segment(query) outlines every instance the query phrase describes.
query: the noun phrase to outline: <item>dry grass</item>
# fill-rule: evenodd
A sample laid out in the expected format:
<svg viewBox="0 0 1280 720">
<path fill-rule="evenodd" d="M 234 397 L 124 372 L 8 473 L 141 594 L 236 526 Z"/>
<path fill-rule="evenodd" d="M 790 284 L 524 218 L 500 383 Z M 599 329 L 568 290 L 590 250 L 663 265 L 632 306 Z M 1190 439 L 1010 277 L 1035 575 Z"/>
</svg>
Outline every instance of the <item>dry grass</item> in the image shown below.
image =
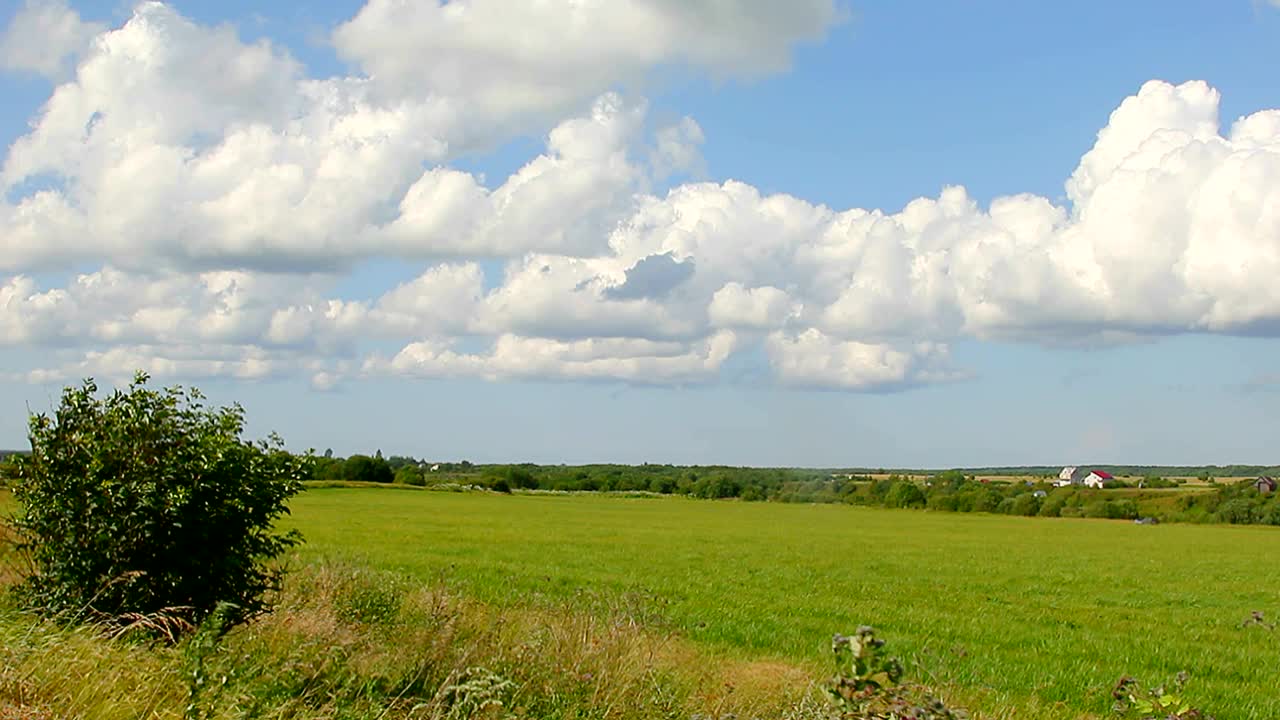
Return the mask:
<svg viewBox="0 0 1280 720">
<path fill-rule="evenodd" d="M 311 566 L 295 574 L 276 611 L 251 625 L 234 630 L 215 646 L 198 637 L 175 647 L 154 646 L 134 639 L 107 639 L 91 628 L 62 628 L 6 608 L 0 612 L 0 720 L 7 718 L 363 718 L 452 720 L 467 717 L 568 718 L 785 717 L 812 705 L 813 678 L 790 665 L 711 657 L 681 640 L 647 631 L 628 611 L 603 619 L 586 613 L 494 608 L 450 592 L 446 587 L 416 587 L 397 577 L 344 565 Z"/>
</svg>

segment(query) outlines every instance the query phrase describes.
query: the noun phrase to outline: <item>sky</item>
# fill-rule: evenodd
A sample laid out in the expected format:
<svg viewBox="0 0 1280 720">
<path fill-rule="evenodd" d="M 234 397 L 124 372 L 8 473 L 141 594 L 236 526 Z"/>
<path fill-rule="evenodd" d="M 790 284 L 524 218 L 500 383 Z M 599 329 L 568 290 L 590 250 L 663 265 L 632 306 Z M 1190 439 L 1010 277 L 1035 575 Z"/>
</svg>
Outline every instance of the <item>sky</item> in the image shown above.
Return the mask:
<svg viewBox="0 0 1280 720">
<path fill-rule="evenodd" d="M 957 467 L 1007 464 L 1274 464 L 1280 388 L 1280 0 L 1154 0 L 1027 3 L 1014 0 L 466 0 L 71 2 L 64 0 L 0 0 L 0 447 L 24 448 L 27 414 L 52 410 L 62 387 L 92 376 L 105 388 L 145 370 L 157 385 L 198 385 L 214 402 L 243 404 L 253 436 L 279 431 L 290 447 L 479 462 L 642 462 L 827 467 Z"/>
</svg>

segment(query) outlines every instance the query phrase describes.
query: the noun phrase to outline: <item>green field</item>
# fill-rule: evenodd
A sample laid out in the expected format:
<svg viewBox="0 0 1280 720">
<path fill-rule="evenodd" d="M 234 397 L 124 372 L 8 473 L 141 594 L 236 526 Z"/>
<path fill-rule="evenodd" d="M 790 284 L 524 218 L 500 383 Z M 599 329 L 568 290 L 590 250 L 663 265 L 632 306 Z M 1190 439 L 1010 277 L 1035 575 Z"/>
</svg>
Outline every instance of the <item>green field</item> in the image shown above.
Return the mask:
<svg viewBox="0 0 1280 720">
<path fill-rule="evenodd" d="M 1254 609 L 1280 615 L 1280 531 L 1263 527 L 1142 526 L 1112 521 L 1067 520 L 884 510 L 827 505 L 798 505 L 588 496 L 460 494 L 386 490 L 328 489 L 308 492 L 294 500 L 292 521 L 307 537 L 303 558 L 345 556 L 432 582 L 442 579 L 485 601 L 515 604 L 624 605 L 656 629 L 678 633 L 716 652 L 785 660 L 824 671 L 830 635 L 874 624 L 914 668 L 915 675 L 988 716 L 1070 718 L 1109 712 L 1111 684 L 1125 673 L 1155 682 L 1183 669 L 1191 672 L 1190 698 L 1222 719 L 1280 717 L 1274 674 L 1280 655 L 1280 633 L 1240 624 Z"/>
</svg>

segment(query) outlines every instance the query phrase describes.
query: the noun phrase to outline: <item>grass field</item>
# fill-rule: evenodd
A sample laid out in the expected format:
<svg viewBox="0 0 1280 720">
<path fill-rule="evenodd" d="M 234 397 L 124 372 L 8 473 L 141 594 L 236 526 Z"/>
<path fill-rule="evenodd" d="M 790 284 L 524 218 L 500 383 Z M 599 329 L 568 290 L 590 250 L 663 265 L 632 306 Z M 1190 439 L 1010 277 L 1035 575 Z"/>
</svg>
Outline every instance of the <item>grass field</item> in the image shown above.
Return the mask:
<svg viewBox="0 0 1280 720">
<path fill-rule="evenodd" d="M 881 510 L 851 507 L 578 496 L 465 494 L 325 488 L 296 498 L 292 522 L 308 537 L 302 558 L 345 557 L 432 582 L 440 580 L 483 601 L 513 605 L 628 606 L 654 630 L 674 632 L 720 654 L 778 659 L 824 671 L 830 634 L 872 623 L 913 666 L 917 678 L 947 690 L 951 697 L 991 717 L 1071 718 L 1109 713 L 1111 684 L 1126 673 L 1154 683 L 1184 669 L 1193 675 L 1190 698 L 1222 719 L 1280 717 L 1274 674 L 1280 655 L 1280 633 L 1240 625 L 1254 609 L 1280 615 L 1280 533 L 1270 527 L 1138 526 L 1128 523 Z"/>
</svg>

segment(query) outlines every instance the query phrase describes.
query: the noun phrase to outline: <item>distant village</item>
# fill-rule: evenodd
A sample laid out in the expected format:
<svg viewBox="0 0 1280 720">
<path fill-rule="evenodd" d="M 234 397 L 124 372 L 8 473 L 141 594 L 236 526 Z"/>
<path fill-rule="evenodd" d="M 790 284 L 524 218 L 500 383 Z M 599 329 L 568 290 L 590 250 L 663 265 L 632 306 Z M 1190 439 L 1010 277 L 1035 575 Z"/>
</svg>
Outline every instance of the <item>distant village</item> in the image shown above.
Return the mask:
<svg viewBox="0 0 1280 720">
<path fill-rule="evenodd" d="M 1113 475 L 1103 470 L 1088 470 L 1074 466 L 1067 466 L 1059 473 L 1058 480 L 1054 482 L 1054 487 L 1064 487 L 1080 485 L 1100 489 L 1104 488 L 1110 483 L 1114 483 L 1115 479 Z"/>
<path fill-rule="evenodd" d="M 1095 469 L 1087 469 L 1074 466 L 1066 466 L 1060 472 L 1057 480 L 1053 483 L 1054 487 L 1060 487 L 1081 486 L 1091 488 L 1101 489 L 1118 484 L 1115 477 L 1107 471 Z M 1274 478 L 1267 476 L 1259 476 L 1251 482 L 1259 492 L 1265 494 L 1276 492 L 1279 485 Z M 1142 488 L 1145 481 L 1139 480 L 1137 487 Z"/>
</svg>

